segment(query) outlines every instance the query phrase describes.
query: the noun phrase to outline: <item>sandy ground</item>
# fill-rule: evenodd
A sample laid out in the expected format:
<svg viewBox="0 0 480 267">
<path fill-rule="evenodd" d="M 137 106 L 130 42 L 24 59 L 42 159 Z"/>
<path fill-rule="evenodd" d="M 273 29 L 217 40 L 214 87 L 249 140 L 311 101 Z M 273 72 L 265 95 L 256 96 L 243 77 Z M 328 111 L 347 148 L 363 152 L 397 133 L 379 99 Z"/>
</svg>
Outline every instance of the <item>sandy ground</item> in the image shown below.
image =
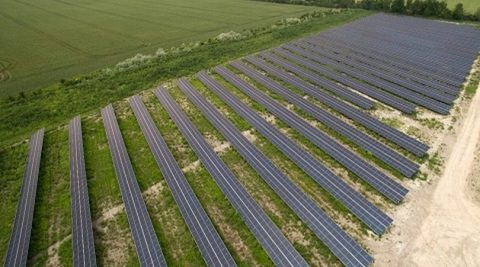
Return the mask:
<svg viewBox="0 0 480 267">
<path fill-rule="evenodd" d="M 470 106 L 457 130 L 457 134 L 453 136 L 447 135 L 439 140 L 447 144 L 444 169 L 440 177 L 434 177 L 426 183 L 419 181 L 409 181 L 404 184 L 411 190 L 404 203 L 394 210 L 392 216 L 396 221 L 390 232 L 379 239 L 369 241 L 367 246 L 372 248 L 376 266 L 480 266 L 480 204 L 471 197 L 471 179 L 480 180 L 480 177 L 471 174 L 476 164 L 475 159 L 476 149 L 480 141 L 480 89 L 469 105 Z"/>
</svg>

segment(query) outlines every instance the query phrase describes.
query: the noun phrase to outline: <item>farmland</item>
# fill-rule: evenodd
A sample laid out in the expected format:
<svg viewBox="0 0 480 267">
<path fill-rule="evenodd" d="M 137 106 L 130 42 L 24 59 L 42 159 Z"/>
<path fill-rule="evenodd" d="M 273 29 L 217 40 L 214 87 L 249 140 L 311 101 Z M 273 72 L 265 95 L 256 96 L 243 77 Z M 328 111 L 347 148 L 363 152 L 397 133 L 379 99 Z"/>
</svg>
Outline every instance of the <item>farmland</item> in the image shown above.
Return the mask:
<svg viewBox="0 0 480 267">
<path fill-rule="evenodd" d="M 447 3 L 449 8 L 452 9 L 454 8 L 456 4 L 461 3 L 462 3 L 465 10 L 466 11 L 470 13 L 472 13 L 476 12 L 479 7 L 480 9 L 480 3 L 476 0 L 448 0 L 446 1 Z"/>
<path fill-rule="evenodd" d="M 3 75 L 0 79 L 0 96 L 15 95 L 19 92 L 33 90 L 72 76 L 102 68 L 114 64 L 138 53 L 152 53 L 161 48 L 168 48 L 195 41 L 205 40 L 224 32 L 267 26 L 283 18 L 296 17 L 315 9 L 307 6 L 288 6 L 254 1 L 234 0 L 197 0 L 186 2 L 171 0 L 152 1 L 148 0 L 135 1 L 125 0 L 116 1 L 108 0 L 95 1 L 89 0 L 74 1 L 70 0 L 42 0 L 33 2 L 21 0 L 1 0 L 0 5 L 0 27 L 2 31 L 0 38 L 0 71 Z"/>
</svg>

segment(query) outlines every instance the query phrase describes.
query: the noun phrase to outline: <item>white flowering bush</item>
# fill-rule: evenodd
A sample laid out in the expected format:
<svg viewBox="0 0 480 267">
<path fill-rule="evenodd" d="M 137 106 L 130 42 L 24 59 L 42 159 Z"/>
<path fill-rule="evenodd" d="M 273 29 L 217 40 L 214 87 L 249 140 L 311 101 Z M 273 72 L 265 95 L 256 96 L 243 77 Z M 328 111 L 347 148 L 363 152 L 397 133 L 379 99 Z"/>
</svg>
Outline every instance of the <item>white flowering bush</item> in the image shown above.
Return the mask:
<svg viewBox="0 0 480 267">
<path fill-rule="evenodd" d="M 155 53 L 155 56 L 158 57 L 162 57 L 167 55 L 168 54 L 167 51 L 166 52 L 163 48 L 159 48 Z"/>
<path fill-rule="evenodd" d="M 234 31 L 229 31 L 231 32 L 222 33 L 216 36 L 214 39 L 218 41 L 222 41 L 239 40 L 244 38 L 244 36 L 243 35 Z"/>
<path fill-rule="evenodd" d="M 284 24 L 289 25 L 293 25 L 302 23 L 302 20 L 299 18 L 288 18 L 284 19 Z"/>
<path fill-rule="evenodd" d="M 139 66 L 154 58 L 154 55 L 148 55 L 140 54 L 141 53 L 137 54 L 133 57 L 127 59 L 121 62 L 116 64 L 115 68 L 121 70 L 126 70 L 138 67 Z"/>
</svg>

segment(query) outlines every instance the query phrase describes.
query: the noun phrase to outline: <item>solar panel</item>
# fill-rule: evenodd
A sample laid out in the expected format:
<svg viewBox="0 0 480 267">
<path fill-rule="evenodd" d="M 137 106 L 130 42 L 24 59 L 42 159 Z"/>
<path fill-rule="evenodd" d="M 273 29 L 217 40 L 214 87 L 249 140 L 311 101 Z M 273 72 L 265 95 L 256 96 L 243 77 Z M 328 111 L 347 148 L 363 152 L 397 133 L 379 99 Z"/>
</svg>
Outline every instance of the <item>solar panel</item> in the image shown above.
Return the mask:
<svg viewBox="0 0 480 267">
<path fill-rule="evenodd" d="M 407 72 L 412 75 L 417 75 L 434 81 L 438 81 L 446 84 L 458 87 L 463 82 L 464 78 L 450 73 L 443 73 L 430 69 L 432 66 L 419 66 L 404 59 L 396 59 L 392 58 L 384 51 L 373 51 L 366 47 L 360 46 L 356 43 L 348 40 L 335 39 L 321 35 L 310 37 L 309 39 L 316 43 L 322 42 L 326 42 L 349 49 L 353 53 L 362 55 L 382 63 Z"/>
<path fill-rule="evenodd" d="M 299 66 L 295 66 L 293 63 L 281 58 L 278 54 L 276 55 L 270 52 L 264 52 L 259 55 L 265 59 L 282 67 L 316 84 L 321 86 L 320 84 L 316 83 L 314 79 L 318 79 L 320 71 L 327 79 L 332 79 L 364 94 L 399 110 L 406 113 L 412 113 L 416 106 L 404 100 L 367 85 L 354 80 L 353 79 L 327 69 L 316 68 L 317 73 L 304 69 Z M 341 88 L 344 90 L 350 90 L 346 88 Z"/>
<path fill-rule="evenodd" d="M 352 103 L 362 108 L 366 109 L 370 109 L 374 106 L 372 101 L 341 86 L 327 79 L 323 79 L 313 72 L 300 68 L 286 62 L 278 61 L 273 62 L 278 64 L 299 76 L 305 78 L 311 82 L 323 88 L 331 93 Z M 269 54 L 265 53 L 261 53 L 262 56 L 268 57 Z"/>
<path fill-rule="evenodd" d="M 418 165 L 412 162 L 388 147 L 360 131 L 351 125 L 345 122 L 336 116 L 331 114 L 272 80 L 237 60 L 230 64 L 248 76 L 252 79 L 260 83 L 271 91 L 279 94 L 289 102 L 299 108 L 338 133 L 350 139 L 349 140 L 358 145 L 378 158 L 401 172 L 412 174 L 418 170 Z M 400 201 L 401 197 L 395 200 L 391 199 L 395 202 Z"/>
<path fill-rule="evenodd" d="M 287 109 L 271 98 L 258 90 L 230 72 L 226 68 L 217 67 L 216 72 L 240 89 L 243 92 L 248 95 L 254 100 L 259 103 L 275 116 L 283 121 L 305 137 L 323 151 L 341 164 L 353 173 L 354 173 L 394 202 L 399 203 L 408 191 L 402 186 L 366 162 L 356 154 L 344 147 L 336 141 L 295 114 Z"/>
<path fill-rule="evenodd" d="M 244 188 L 225 164 L 208 144 L 190 120 L 164 88 L 158 88 L 155 92 L 155 94 L 179 129 L 187 140 L 191 147 L 205 167 L 209 172 L 230 202 L 238 212 L 256 238 L 270 257 L 276 266 L 306 266 L 308 265 L 282 233 Z"/>
<path fill-rule="evenodd" d="M 325 64 L 333 68 L 337 71 L 342 72 L 360 81 L 370 84 L 390 93 L 398 96 L 409 101 L 441 114 L 449 114 L 450 105 L 428 98 L 417 93 L 413 92 L 389 82 L 375 77 L 345 65 L 336 62 L 329 59 L 320 57 L 300 49 L 285 46 L 284 48 L 306 57 L 306 58 L 298 57 L 282 49 L 274 49 L 274 51 L 309 68 L 319 66 L 318 63 Z"/>
<path fill-rule="evenodd" d="M 387 227 L 391 224 L 392 220 L 386 215 L 328 169 L 314 157 L 281 132 L 225 89 L 219 86 L 210 86 L 209 88 L 219 96 L 226 103 L 230 106 L 241 116 L 246 120 L 305 172 L 315 181 L 338 200 L 377 234 L 383 233 Z M 215 84 L 214 80 L 201 74 L 197 77 L 203 82 L 205 80 Z M 222 68 L 217 67 L 215 71 L 222 71 Z"/>
<path fill-rule="evenodd" d="M 309 45 L 313 48 L 319 49 L 323 49 L 342 56 L 346 59 L 350 60 L 354 60 L 364 65 L 366 65 L 403 78 L 415 83 L 420 86 L 423 85 L 450 95 L 458 95 L 458 85 L 454 86 L 444 83 L 446 82 L 433 81 L 431 77 L 420 75 L 401 68 L 397 68 L 384 62 L 376 60 L 371 57 L 364 54 L 358 53 L 340 45 L 334 45 L 330 42 L 320 41 L 316 42 L 306 39 L 298 42 L 302 44 Z"/>
<path fill-rule="evenodd" d="M 41 129 L 33 134 L 30 139 L 29 152 L 22 185 L 21 189 L 19 202 L 17 206 L 13 227 L 5 259 L 5 266 L 26 266 L 28 254 L 33 216 L 35 203 L 35 199 L 37 188 L 40 163 L 42 151 L 44 133 L 44 129 Z"/>
<path fill-rule="evenodd" d="M 169 187 L 183 217 L 205 261 L 208 266 L 236 266 L 234 260 L 195 194 L 186 179 L 155 124 L 142 101 L 138 96 L 133 96 L 129 101 L 138 122 L 147 141 L 157 163 Z"/>
<path fill-rule="evenodd" d="M 409 136 L 400 131 L 389 126 L 358 109 L 357 109 L 334 97 L 319 90 L 314 86 L 292 75 L 290 75 L 286 72 L 277 68 L 263 60 L 257 57 L 247 56 L 245 60 L 257 67 L 265 71 L 269 74 L 278 78 L 294 86 L 303 92 L 345 116 L 351 119 L 372 131 L 378 134 L 418 156 L 423 156 L 429 148 L 428 146 Z M 402 173 L 405 175 L 410 177 L 414 173 Z"/>
<path fill-rule="evenodd" d="M 89 199 L 84 157 L 81 123 L 80 117 L 78 116 L 70 121 L 69 126 L 70 168 L 70 184 L 72 219 L 73 266 L 96 266 L 96 261 L 94 240 L 93 236 L 92 219 L 90 211 Z"/>
<path fill-rule="evenodd" d="M 265 71 L 269 74 L 278 78 L 296 87 L 306 94 L 312 97 L 336 111 L 360 124 L 370 130 L 373 131 L 418 156 L 424 155 L 428 149 L 428 146 L 409 136 L 389 126 L 366 113 L 356 108 L 351 106 L 336 98 L 319 90 L 314 86 L 307 83 L 302 80 L 283 71 L 266 62 L 257 57 L 247 56 L 245 60 L 257 67 Z M 409 176 L 408 172 L 403 174 Z"/>
<path fill-rule="evenodd" d="M 396 75 L 383 72 L 377 68 L 350 59 L 327 51 L 323 49 L 318 49 L 312 46 L 300 42 L 297 46 L 310 52 L 314 52 L 316 55 L 320 55 L 332 60 L 334 60 L 346 65 L 369 73 L 375 76 L 384 80 L 401 86 L 413 92 L 415 92 L 450 105 L 456 97 L 437 90 L 436 88 L 428 88 L 423 85 L 414 84 L 407 79 L 403 77 L 399 77 Z"/>
<path fill-rule="evenodd" d="M 129 223 L 140 264 L 142 266 L 167 266 L 166 262 L 155 232 L 139 187 L 117 122 L 112 105 L 111 104 L 101 110 L 105 129 L 110 149 L 115 171 L 117 176 Z"/>
<path fill-rule="evenodd" d="M 180 88 L 203 114 L 210 121 L 235 148 L 249 164 L 263 179 L 282 199 L 309 227 L 329 248 L 346 266 L 369 266 L 374 259 L 364 250 L 323 212 L 310 198 L 287 177 L 260 151 L 229 121 L 194 89 L 184 78 L 178 84 Z"/>
</svg>

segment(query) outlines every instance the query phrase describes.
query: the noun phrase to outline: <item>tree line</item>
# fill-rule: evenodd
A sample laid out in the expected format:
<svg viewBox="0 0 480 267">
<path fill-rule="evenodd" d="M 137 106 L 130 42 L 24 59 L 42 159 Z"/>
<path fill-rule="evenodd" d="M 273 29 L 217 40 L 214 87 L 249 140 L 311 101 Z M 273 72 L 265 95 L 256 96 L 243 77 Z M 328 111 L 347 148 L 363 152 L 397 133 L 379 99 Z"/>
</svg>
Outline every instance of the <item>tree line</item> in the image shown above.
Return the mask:
<svg viewBox="0 0 480 267">
<path fill-rule="evenodd" d="M 322 6 L 323 7 L 346 8 L 361 8 L 369 10 L 375 10 L 402 14 L 429 17 L 435 17 L 444 19 L 480 21 L 480 6 L 474 13 L 470 13 L 465 10 L 462 3 L 458 3 L 452 10 L 448 8 L 446 1 L 430 0 L 357 0 L 359 1 L 351 0 L 258 0 L 261 1 L 294 4 Z"/>
</svg>

